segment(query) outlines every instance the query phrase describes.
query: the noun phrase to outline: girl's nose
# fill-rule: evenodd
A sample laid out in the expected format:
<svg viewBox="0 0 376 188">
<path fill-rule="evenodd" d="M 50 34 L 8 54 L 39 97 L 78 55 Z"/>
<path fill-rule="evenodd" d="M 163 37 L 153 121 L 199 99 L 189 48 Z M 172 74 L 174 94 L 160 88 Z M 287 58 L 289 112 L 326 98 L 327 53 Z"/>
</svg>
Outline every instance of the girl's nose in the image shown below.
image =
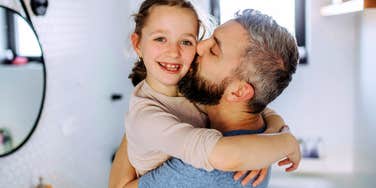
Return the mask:
<svg viewBox="0 0 376 188">
<path fill-rule="evenodd" d="M 179 57 L 180 53 L 179 50 L 179 45 L 175 43 L 170 43 L 168 47 L 168 53 L 170 57 L 175 57 L 173 58 Z"/>
</svg>

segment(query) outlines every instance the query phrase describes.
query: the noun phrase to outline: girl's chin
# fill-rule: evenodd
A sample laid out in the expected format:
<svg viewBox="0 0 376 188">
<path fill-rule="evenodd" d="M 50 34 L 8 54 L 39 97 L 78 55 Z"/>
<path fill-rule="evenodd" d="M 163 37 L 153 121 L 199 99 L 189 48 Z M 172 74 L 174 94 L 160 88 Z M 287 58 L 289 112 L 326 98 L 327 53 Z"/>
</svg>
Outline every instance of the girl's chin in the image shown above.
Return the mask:
<svg viewBox="0 0 376 188">
<path fill-rule="evenodd" d="M 179 81 L 163 81 L 162 83 L 167 86 L 176 86 L 177 88 L 178 82 Z"/>
<path fill-rule="evenodd" d="M 164 84 L 165 85 L 170 86 L 174 86 L 178 85 L 178 81 L 179 82 L 181 78 L 179 77 L 180 78 L 176 77 L 170 77 L 166 76 L 161 78 L 160 77 L 160 82 Z"/>
</svg>

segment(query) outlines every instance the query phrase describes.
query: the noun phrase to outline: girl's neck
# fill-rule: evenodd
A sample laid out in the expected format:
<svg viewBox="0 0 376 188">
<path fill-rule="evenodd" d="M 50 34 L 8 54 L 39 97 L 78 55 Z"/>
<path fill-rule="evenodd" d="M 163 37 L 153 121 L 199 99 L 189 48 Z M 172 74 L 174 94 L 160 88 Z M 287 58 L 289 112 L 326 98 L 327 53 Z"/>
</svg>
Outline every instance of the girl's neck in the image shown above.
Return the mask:
<svg viewBox="0 0 376 188">
<path fill-rule="evenodd" d="M 166 85 L 152 79 L 149 79 L 147 78 L 145 79 L 148 84 L 151 88 L 157 92 L 167 96 L 173 97 L 177 97 L 178 95 L 178 89 L 176 85 Z"/>
</svg>

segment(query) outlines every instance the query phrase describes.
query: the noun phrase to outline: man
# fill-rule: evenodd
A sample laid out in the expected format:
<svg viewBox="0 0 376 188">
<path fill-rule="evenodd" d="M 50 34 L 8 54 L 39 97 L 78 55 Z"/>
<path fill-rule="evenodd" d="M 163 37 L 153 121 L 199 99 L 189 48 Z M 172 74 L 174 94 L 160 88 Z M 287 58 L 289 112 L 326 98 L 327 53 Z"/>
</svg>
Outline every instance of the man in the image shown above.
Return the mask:
<svg viewBox="0 0 376 188">
<path fill-rule="evenodd" d="M 287 87 L 296 68 L 298 54 L 295 40 L 288 32 L 269 17 L 253 10 L 245 10 L 233 20 L 226 23 L 217 28 L 212 37 L 199 43 L 197 47 L 197 65 L 193 65 L 192 69 L 181 82 L 179 88 L 183 95 L 194 102 L 205 104 L 212 128 L 219 130 L 226 136 L 259 133 L 263 131 L 265 127 L 260 112 Z M 132 182 L 126 186 L 157 187 L 243 187 L 240 183 L 232 179 L 234 173 L 216 170 L 208 172 L 203 170 L 194 168 L 178 159 L 173 158 L 165 163 L 160 167 L 144 175 L 138 180 Z M 287 171 L 296 169 L 300 160 L 300 153 L 295 153 L 279 163 L 280 165 L 291 164 Z M 127 176 L 122 180 L 126 183 L 134 178 L 130 165 L 122 167 L 124 172 L 129 174 L 118 174 L 118 176 Z M 260 139 L 260 145 L 270 146 L 270 142 Z M 268 183 L 268 177 L 260 186 L 266 187 Z M 220 147 L 213 150 L 220 152 Z M 237 159 L 227 159 L 232 161 Z M 253 186 L 248 183 L 248 187 Z"/>
</svg>

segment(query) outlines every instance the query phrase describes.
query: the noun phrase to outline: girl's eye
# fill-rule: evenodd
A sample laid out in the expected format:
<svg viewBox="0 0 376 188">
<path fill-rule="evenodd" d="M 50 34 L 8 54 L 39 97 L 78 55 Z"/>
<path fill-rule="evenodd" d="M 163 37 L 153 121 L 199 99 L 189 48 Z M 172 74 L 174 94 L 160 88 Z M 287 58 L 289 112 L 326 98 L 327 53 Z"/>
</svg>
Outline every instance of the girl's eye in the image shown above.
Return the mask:
<svg viewBox="0 0 376 188">
<path fill-rule="evenodd" d="M 160 42 L 164 42 L 167 40 L 163 37 L 158 37 L 153 40 L 155 41 Z"/>
<path fill-rule="evenodd" d="M 193 44 L 191 41 L 185 40 L 180 43 L 183 45 L 188 46 L 192 46 Z"/>
</svg>

